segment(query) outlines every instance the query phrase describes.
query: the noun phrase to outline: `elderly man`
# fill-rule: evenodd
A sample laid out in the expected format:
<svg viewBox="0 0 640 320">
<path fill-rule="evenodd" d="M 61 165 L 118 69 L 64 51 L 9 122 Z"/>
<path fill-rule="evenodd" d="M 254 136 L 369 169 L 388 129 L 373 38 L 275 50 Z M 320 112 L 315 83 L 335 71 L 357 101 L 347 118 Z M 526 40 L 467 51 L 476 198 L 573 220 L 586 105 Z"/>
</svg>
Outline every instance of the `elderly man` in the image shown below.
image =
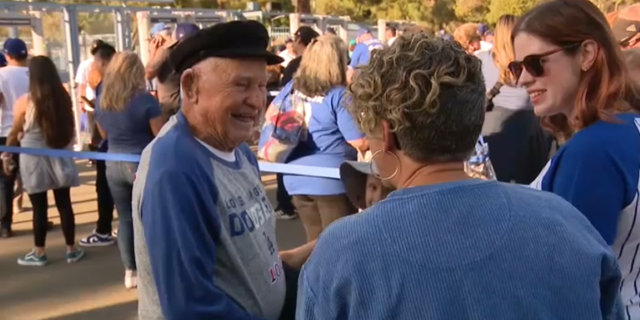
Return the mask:
<svg viewBox="0 0 640 320">
<path fill-rule="evenodd" d="M 282 58 L 266 50 L 269 39 L 267 31 L 260 23 L 253 21 L 232 21 L 201 30 L 178 45 L 172 52 L 169 58 L 177 73 L 181 74 L 182 110 L 166 124 L 157 137 L 143 152 L 133 191 L 134 224 L 138 269 L 139 319 L 197 320 L 202 319 L 278 319 L 285 299 L 285 278 L 276 243 L 274 212 L 262 185 L 256 158 L 244 142 L 249 139 L 254 126 L 258 125 L 261 111 L 265 107 L 267 77 L 266 66 L 282 63 Z"/>
</svg>

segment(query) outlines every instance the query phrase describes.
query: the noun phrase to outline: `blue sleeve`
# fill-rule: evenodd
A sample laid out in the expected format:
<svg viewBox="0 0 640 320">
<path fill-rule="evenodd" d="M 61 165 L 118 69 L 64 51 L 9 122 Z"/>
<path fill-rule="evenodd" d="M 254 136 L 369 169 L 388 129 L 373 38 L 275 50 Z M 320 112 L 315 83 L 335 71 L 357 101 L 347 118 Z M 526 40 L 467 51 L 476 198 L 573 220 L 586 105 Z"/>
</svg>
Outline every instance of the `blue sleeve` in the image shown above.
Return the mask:
<svg viewBox="0 0 640 320">
<path fill-rule="evenodd" d="M 215 203 L 209 188 L 183 172 L 172 170 L 149 171 L 149 175 L 153 173 L 156 177 L 148 176 L 141 209 L 142 222 L 152 270 L 162 311 L 167 320 L 207 320 L 214 319 L 253 320 L 251 316 L 215 285 L 213 277 L 216 260 L 216 240 L 221 227 Z"/>
<path fill-rule="evenodd" d="M 146 92 L 140 96 L 136 102 L 136 104 L 140 109 L 144 116 L 145 120 L 150 120 L 160 116 L 161 114 L 161 109 L 158 101 L 149 93 Z"/>
<path fill-rule="evenodd" d="M 350 64 L 349 67 L 354 68 L 358 66 L 363 64 L 361 61 L 365 59 L 365 55 L 369 52 L 365 52 L 365 50 L 368 51 L 366 45 L 362 44 L 357 44 L 355 48 L 354 49 Z"/>
<path fill-rule="evenodd" d="M 296 307 L 296 319 L 313 320 L 323 320 L 328 318 L 323 315 L 321 311 L 323 310 L 325 306 L 317 306 L 318 302 L 318 298 L 313 291 L 313 286 L 308 283 L 308 279 L 305 270 L 306 268 L 303 267 L 298 283 L 298 293 Z"/>
<path fill-rule="evenodd" d="M 273 99 L 271 103 L 275 105 L 281 103 L 283 100 L 288 94 L 292 89 L 293 85 L 293 80 L 291 80 L 280 90 L 277 96 Z"/>
<path fill-rule="evenodd" d="M 635 195 L 638 182 L 638 149 L 630 147 L 628 139 L 603 139 L 601 134 L 607 134 L 601 130 L 587 136 L 574 137 L 575 141 L 570 141 L 560 153 L 553 159 L 550 167 L 542 182 L 542 189 L 558 194 L 582 212 L 609 245 L 614 243 L 618 230 L 618 222 L 622 209 L 630 204 Z"/>
<path fill-rule="evenodd" d="M 333 108 L 335 112 L 337 123 L 339 129 L 342 134 L 347 141 L 351 141 L 358 140 L 364 138 L 364 134 L 360 130 L 358 126 L 351 115 L 348 111 L 346 107 L 347 100 L 346 99 L 346 89 L 342 88 L 333 95 L 331 101 Z"/>
</svg>

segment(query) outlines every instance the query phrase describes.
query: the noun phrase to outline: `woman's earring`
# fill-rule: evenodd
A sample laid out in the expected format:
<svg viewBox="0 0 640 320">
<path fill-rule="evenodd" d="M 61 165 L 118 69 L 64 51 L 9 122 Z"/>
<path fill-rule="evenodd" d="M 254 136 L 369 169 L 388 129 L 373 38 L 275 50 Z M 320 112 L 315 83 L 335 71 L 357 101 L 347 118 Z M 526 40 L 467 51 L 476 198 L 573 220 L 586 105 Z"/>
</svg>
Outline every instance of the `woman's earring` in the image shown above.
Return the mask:
<svg viewBox="0 0 640 320">
<path fill-rule="evenodd" d="M 385 153 L 392 155 L 392 156 L 396 161 L 396 166 L 394 172 L 388 177 L 383 177 L 379 175 L 376 171 L 373 166 L 375 157 L 379 155 L 384 151 L 380 150 L 377 151 L 371 155 L 369 162 L 369 168 L 371 173 L 378 179 L 382 181 L 386 181 L 391 179 L 395 177 L 398 173 L 400 169 L 400 160 L 397 155 L 391 152 L 386 151 Z"/>
</svg>

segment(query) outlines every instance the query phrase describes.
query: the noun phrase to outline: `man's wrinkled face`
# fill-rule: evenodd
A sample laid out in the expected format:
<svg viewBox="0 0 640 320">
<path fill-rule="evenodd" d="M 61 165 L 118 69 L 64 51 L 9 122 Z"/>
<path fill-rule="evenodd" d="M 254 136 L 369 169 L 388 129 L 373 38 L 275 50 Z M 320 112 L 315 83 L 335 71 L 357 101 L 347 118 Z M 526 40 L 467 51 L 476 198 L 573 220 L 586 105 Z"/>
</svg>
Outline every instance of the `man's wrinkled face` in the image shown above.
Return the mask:
<svg viewBox="0 0 640 320">
<path fill-rule="evenodd" d="M 183 106 L 186 117 L 197 135 L 202 136 L 203 140 L 215 148 L 225 151 L 230 151 L 249 139 L 255 127 L 259 125 L 259 119 L 266 104 L 266 88 L 267 82 L 266 61 L 256 59 L 244 60 L 217 58 L 209 58 L 183 73 L 182 77 L 183 99 Z"/>
</svg>

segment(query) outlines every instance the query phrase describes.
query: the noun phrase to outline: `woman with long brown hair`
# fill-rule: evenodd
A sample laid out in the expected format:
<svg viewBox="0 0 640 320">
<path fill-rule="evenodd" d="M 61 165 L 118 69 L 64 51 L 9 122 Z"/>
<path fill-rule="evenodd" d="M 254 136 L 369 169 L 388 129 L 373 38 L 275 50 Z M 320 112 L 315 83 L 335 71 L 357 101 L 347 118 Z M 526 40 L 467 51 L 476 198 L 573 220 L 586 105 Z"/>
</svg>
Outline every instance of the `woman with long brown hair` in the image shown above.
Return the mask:
<svg viewBox="0 0 640 320">
<path fill-rule="evenodd" d="M 120 52 L 115 55 L 106 70 L 101 85 L 101 95 L 99 101 L 96 105 L 96 121 L 101 134 L 104 139 L 108 139 L 108 153 L 141 154 L 146 145 L 153 140 L 164 124 L 159 103 L 145 88 L 144 67 L 139 57 L 131 52 Z M 133 224 L 132 215 L 132 195 L 133 183 L 137 169 L 137 163 L 114 161 L 106 163 L 106 177 L 119 218 L 118 235 L 118 243 L 125 272 L 124 284 L 127 289 L 133 288 L 137 286 L 136 264 L 134 252 Z"/>
<path fill-rule="evenodd" d="M 30 59 L 28 63 L 29 77 L 29 93 L 18 100 L 14 108 L 14 120 L 12 129 L 7 139 L 7 145 L 31 148 L 65 149 L 71 150 L 75 139 L 73 106 L 70 96 L 63 86 L 54 63 L 48 57 L 38 56 Z M 45 266 L 48 262 L 45 250 L 45 242 L 47 231 L 47 218 L 48 208 L 47 191 L 52 190 L 59 214 L 67 248 L 66 260 L 69 264 L 84 258 L 84 252 L 75 247 L 75 219 L 70 197 L 70 187 L 79 186 L 78 174 L 73 158 L 53 157 L 19 154 L 20 172 L 24 189 L 29 196 L 33 209 L 33 230 L 35 241 L 34 249 L 18 260 L 19 265 L 32 266 Z M 13 165 L 3 156 L 5 172 Z M 23 134 L 19 142 L 17 138 L 21 132 Z"/>
<path fill-rule="evenodd" d="M 488 103 L 491 107 L 487 109 L 482 134 L 489 147 L 491 161 L 495 169 L 497 180 L 504 182 L 514 182 L 520 184 L 528 184 L 533 181 L 549 159 L 549 148 L 545 140 L 545 136 L 538 119 L 535 115 L 526 89 L 517 87 L 513 76 L 508 68 L 509 63 L 514 60 L 513 47 L 511 39 L 512 30 L 516 23 L 517 17 L 512 15 L 504 15 L 499 18 L 495 28 L 495 39 L 493 49 L 486 51 L 480 51 L 475 54 L 482 62 L 482 70 L 488 95 Z"/>
<path fill-rule="evenodd" d="M 528 90 L 535 111 L 555 134 L 567 141 L 533 183 L 533 187 L 558 194 L 579 209 L 612 248 L 617 257 L 622 273 L 621 296 L 629 319 L 640 319 L 640 254 L 640 222 L 638 215 L 640 156 L 640 97 L 636 84 L 630 76 L 621 51 L 603 14 L 594 4 L 586 0 L 554 0 L 537 6 L 520 18 L 514 29 L 512 37 L 515 51 L 515 61 L 511 62 L 510 69 L 518 83 Z"/>
</svg>

